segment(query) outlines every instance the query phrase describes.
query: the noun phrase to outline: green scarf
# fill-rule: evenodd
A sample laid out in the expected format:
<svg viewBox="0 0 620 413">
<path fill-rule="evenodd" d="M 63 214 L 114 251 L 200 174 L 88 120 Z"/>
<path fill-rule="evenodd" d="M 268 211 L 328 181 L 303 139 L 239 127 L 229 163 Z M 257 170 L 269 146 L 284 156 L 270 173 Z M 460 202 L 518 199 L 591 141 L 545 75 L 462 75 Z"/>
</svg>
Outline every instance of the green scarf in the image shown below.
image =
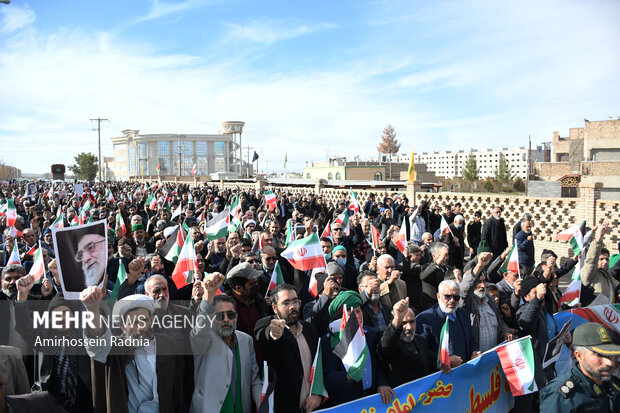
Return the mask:
<svg viewBox="0 0 620 413">
<path fill-rule="evenodd" d="M 221 409 L 220 412 L 223 413 L 243 413 L 241 394 L 241 369 L 240 356 L 237 339 L 235 339 L 234 351 L 234 355 L 236 359 L 237 372 L 236 379 L 236 389 L 234 397 L 234 403 L 233 405 L 232 385 L 229 389 Z"/>
</svg>

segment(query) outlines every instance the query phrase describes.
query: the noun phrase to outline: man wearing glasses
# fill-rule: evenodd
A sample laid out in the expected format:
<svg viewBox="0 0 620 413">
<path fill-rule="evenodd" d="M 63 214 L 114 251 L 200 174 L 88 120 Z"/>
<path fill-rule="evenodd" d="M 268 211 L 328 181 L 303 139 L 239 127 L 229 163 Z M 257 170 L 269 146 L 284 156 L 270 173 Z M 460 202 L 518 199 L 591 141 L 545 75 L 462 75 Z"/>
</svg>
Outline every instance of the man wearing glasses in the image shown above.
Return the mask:
<svg viewBox="0 0 620 413">
<path fill-rule="evenodd" d="M 479 356 L 478 344 L 473 334 L 468 312 L 459 306 L 460 296 L 460 285 L 453 280 L 444 280 L 439 284 L 437 296 L 438 303 L 416 316 L 416 333 L 424 337 L 427 342 L 431 361 L 437 360 L 441 331 L 447 317 L 449 321 L 449 350 L 450 366 L 442 366 L 441 369 L 446 373 L 463 363 Z"/>
<path fill-rule="evenodd" d="M 318 345 L 318 334 L 314 325 L 305 321 L 300 321 L 300 302 L 294 287 L 289 284 L 280 284 L 271 292 L 272 306 L 275 315 L 259 320 L 256 325 L 255 333 L 263 351 L 265 359 L 270 367 L 274 368 L 277 374 L 274 393 L 275 407 L 275 413 L 309 412 L 317 409 L 323 401 L 322 396 L 311 394 L 310 371 Z"/>
<path fill-rule="evenodd" d="M 79 239 L 78 246 L 78 250 L 75 256 L 76 262 L 80 263 L 84 274 L 84 287 L 97 286 L 102 280 L 107 264 L 107 246 L 105 243 L 105 237 L 98 234 L 86 234 Z"/>
<path fill-rule="evenodd" d="M 262 381 L 259 377 L 252 337 L 236 329 L 238 316 L 235 300 L 231 297 L 222 294 L 215 296 L 224 281 L 224 276 L 218 272 L 207 276 L 202 284 L 205 292 L 197 313 L 207 320 L 213 320 L 211 325 L 208 321 L 203 325 L 197 323 L 191 333 L 191 343 L 194 355 L 195 367 L 195 387 L 190 411 L 195 412 L 252 412 L 252 403 L 258 407 L 260 401 Z"/>
</svg>

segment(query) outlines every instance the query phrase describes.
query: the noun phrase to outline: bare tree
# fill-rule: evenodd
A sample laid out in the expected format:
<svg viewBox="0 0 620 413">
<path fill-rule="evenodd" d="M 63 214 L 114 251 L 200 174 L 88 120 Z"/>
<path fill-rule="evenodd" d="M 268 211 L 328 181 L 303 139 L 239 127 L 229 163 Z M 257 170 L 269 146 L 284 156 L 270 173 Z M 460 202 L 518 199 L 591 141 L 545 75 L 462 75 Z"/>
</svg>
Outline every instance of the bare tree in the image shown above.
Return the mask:
<svg viewBox="0 0 620 413">
<path fill-rule="evenodd" d="M 401 145 L 396 138 L 396 133 L 393 126 L 388 124 L 383 130 L 383 134 L 381 140 L 377 149 L 379 153 L 387 154 L 389 162 L 389 179 L 392 179 L 392 173 L 391 156 L 398 153 Z"/>
</svg>

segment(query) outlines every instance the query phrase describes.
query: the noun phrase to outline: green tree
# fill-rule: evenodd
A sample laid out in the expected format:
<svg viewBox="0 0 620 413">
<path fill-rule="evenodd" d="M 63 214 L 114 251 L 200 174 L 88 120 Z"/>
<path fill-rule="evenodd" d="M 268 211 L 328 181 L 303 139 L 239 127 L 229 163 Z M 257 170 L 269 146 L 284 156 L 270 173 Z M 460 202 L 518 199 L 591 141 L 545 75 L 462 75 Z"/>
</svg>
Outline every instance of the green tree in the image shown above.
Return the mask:
<svg viewBox="0 0 620 413">
<path fill-rule="evenodd" d="M 484 188 L 486 192 L 492 192 L 494 188 L 494 184 L 492 179 L 489 176 L 484 182 Z"/>
<path fill-rule="evenodd" d="M 98 170 L 98 165 L 97 158 L 94 154 L 90 153 L 81 153 L 74 157 L 76 164 L 68 167 L 79 179 L 86 180 L 93 180 L 97 176 Z"/>
<path fill-rule="evenodd" d="M 514 185 L 513 187 L 515 192 L 524 192 L 525 190 L 525 184 L 523 180 L 519 177 L 517 177 L 514 181 Z"/>
<path fill-rule="evenodd" d="M 500 154 L 498 165 L 494 172 L 495 180 L 499 183 L 500 187 L 500 192 L 504 185 L 508 183 L 510 180 L 514 178 L 511 167 L 508 161 L 503 154 Z"/>
<path fill-rule="evenodd" d="M 476 182 L 479 178 L 479 170 L 477 164 L 476 158 L 472 150 L 470 149 L 469 155 L 465 162 L 464 167 L 462 173 L 462 177 L 464 181 L 469 182 Z"/>
<path fill-rule="evenodd" d="M 381 140 L 377 149 L 379 153 L 387 154 L 389 162 L 389 178 L 392 179 L 392 173 L 391 156 L 398 153 L 401 145 L 396 138 L 396 134 L 393 126 L 388 124 L 384 129 L 382 134 Z"/>
</svg>

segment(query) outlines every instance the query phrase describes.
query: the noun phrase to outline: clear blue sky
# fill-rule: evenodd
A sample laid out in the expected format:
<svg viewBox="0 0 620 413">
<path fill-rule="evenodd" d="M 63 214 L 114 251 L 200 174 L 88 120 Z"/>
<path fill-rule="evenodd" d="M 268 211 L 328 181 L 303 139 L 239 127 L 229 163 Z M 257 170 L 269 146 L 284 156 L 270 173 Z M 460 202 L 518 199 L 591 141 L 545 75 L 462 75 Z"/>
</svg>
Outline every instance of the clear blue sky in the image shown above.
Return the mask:
<svg viewBox="0 0 620 413">
<path fill-rule="evenodd" d="M 288 151 L 288 170 L 300 170 L 307 161 L 324 160 L 326 155 L 373 157 L 383 128 L 392 123 L 402 144 L 401 152 L 476 148 L 527 145 L 528 134 L 535 143 L 551 140 L 553 130 L 567 136 L 569 127 L 583 127 L 583 119 L 601 120 L 620 115 L 620 4 L 617 0 L 433 1 L 410 0 L 394 1 L 246 1 L 224 0 L 151 1 L 141 0 L 71 1 L 15 0 L 9 5 L 0 5 L 0 158 L 26 172 L 47 172 L 51 163 L 71 164 L 76 153 L 97 150 L 97 136 L 89 119 L 100 116 L 112 120 L 102 127 L 103 155 L 111 156 L 110 139 L 125 129 L 138 129 L 143 133 L 215 133 L 223 120 L 245 120 L 244 143 L 254 147 L 272 170 L 282 170 L 284 156 Z"/>
</svg>

